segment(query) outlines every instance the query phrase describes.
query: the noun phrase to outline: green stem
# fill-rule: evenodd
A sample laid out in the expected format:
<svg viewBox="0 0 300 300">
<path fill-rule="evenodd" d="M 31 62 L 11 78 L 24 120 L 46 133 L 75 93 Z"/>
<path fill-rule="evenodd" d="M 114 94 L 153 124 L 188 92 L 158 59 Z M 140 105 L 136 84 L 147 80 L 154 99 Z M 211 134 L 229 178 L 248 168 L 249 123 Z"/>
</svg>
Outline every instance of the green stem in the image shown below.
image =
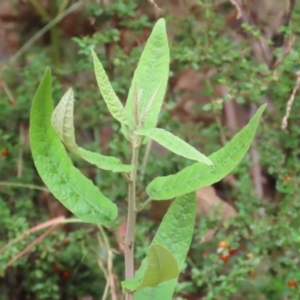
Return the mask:
<svg viewBox="0 0 300 300">
<path fill-rule="evenodd" d="M 106 300 L 108 295 L 109 289 L 109 283 L 107 280 L 103 294 L 101 299 L 104 300 Z"/>
<path fill-rule="evenodd" d="M 151 203 L 152 199 L 152 198 L 149 197 L 143 204 L 139 205 L 136 209 L 136 213 L 137 213 L 144 209 L 147 205 Z"/>
<path fill-rule="evenodd" d="M 63 13 L 66 9 L 69 2 L 69 0 L 63 0 L 60 5 L 58 11 L 57 15 L 59 15 Z"/>
<path fill-rule="evenodd" d="M 60 45 L 59 34 L 59 30 L 57 24 L 50 29 L 51 41 L 51 47 L 52 57 L 55 64 L 59 64 L 60 62 Z M 59 14 L 57 11 L 56 5 L 54 4 L 52 5 L 51 6 L 51 14 L 52 16 L 59 15 Z"/>
<path fill-rule="evenodd" d="M 84 0 L 80 0 L 72 5 L 61 14 L 57 16 L 52 20 L 38 32 L 21 47 L 10 59 L 10 63 L 15 61 L 26 51 L 42 36 L 49 30 L 58 23 L 69 14 L 78 9 L 84 4 Z"/>
<path fill-rule="evenodd" d="M 144 179 L 144 178 L 146 167 L 148 161 L 152 146 L 153 142 L 153 140 L 151 140 L 147 143 L 146 148 L 146 149 L 142 163 L 142 169 L 140 179 L 141 183 Z"/>
<path fill-rule="evenodd" d="M 29 0 L 29 1 L 35 9 L 40 15 L 44 20 L 45 21 L 50 21 L 51 17 L 49 16 L 47 12 L 42 5 L 40 5 L 39 1 L 33 0 Z"/>
<path fill-rule="evenodd" d="M 59 30 L 57 26 L 53 26 L 50 30 L 51 38 L 51 46 L 52 56 L 55 64 L 59 64 L 61 60 L 60 55 L 60 47 L 59 34 Z"/>
<path fill-rule="evenodd" d="M 125 279 L 130 280 L 134 278 L 134 239 L 135 235 L 136 215 L 136 177 L 138 164 L 138 160 L 140 144 L 138 140 L 135 137 L 132 144 L 132 157 L 131 164 L 133 165 L 133 169 L 130 174 L 131 182 L 128 183 L 128 205 L 127 226 L 125 240 L 124 244 L 125 250 Z M 133 300 L 133 294 L 129 293 L 126 296 L 126 300 Z"/>
</svg>

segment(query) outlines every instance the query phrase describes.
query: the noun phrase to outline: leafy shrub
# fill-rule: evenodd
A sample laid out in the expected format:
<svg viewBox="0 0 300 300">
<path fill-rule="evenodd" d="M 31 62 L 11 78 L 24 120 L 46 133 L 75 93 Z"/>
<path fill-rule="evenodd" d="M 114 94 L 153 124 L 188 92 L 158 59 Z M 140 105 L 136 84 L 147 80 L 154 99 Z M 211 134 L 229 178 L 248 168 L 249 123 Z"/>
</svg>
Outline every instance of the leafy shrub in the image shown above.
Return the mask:
<svg viewBox="0 0 300 300">
<path fill-rule="evenodd" d="M 166 15 L 167 24 L 174 34 L 171 42 L 171 79 L 165 103 L 165 110 L 161 113 L 160 126 L 180 135 L 201 149 L 205 153 L 211 153 L 233 134 L 222 125 L 224 103 L 230 98 L 215 95 L 215 87 L 225 83 L 230 94 L 239 104 L 239 111 L 247 111 L 252 103 L 260 104 L 265 99 L 271 99 L 268 111 L 256 140 L 257 149 L 263 179 L 264 198 L 258 199 L 249 176 L 249 168 L 254 162 L 249 154 L 234 172 L 234 187 L 226 181 L 215 186 L 218 192 L 238 210 L 239 216 L 223 224 L 219 223 L 215 215 L 200 218 L 195 233 L 191 256 L 186 265 L 186 273 L 177 291 L 182 297 L 187 293 L 199 295 L 208 299 L 228 299 L 243 298 L 246 293 L 250 299 L 279 299 L 283 297 L 298 299 L 298 288 L 288 287 L 290 280 L 299 281 L 297 244 L 299 180 L 299 131 L 297 127 L 299 104 L 297 95 L 292 108 L 287 132 L 280 128 L 286 105 L 296 81 L 295 73 L 298 69 L 298 42 L 297 38 L 290 52 L 274 70 L 270 70 L 265 63 L 258 63 L 257 58 L 252 55 L 248 37 L 234 42 L 228 35 L 229 30 L 223 11 L 214 7 L 211 1 L 198 1 L 191 13 L 176 18 Z M 103 137 L 98 129 L 106 125 L 116 131 L 118 126 L 107 117 L 107 113 L 99 103 L 99 99 L 92 73 L 92 65 L 84 49 L 93 44 L 112 79 L 112 85 L 121 99 L 125 99 L 127 88 L 142 47 L 135 45 L 130 51 L 126 51 L 118 44 L 124 27 L 131 28 L 134 36 L 153 26 L 152 17 L 144 15 L 138 18 L 134 9 L 143 6 L 128 0 L 123 6 L 124 1 L 114 1 L 114 5 L 102 8 L 90 0 L 85 18 L 96 17 L 96 23 L 109 30 L 91 36 L 76 38 L 77 50 L 74 42 L 68 42 L 71 47 L 61 47 L 65 62 L 54 72 L 53 98 L 57 100 L 63 87 L 71 82 L 76 92 L 75 96 L 84 108 L 74 117 L 84 130 L 78 136 L 78 142 L 82 145 L 89 144 L 89 149 L 96 152 Z M 16 106 L 11 106 L 7 95 L 2 93 L 0 103 L 1 123 L 0 142 L 1 150 L 9 149 L 9 155 L 0 157 L 1 180 L 17 182 L 41 184 L 34 170 L 29 150 L 19 139 L 20 125 L 27 130 L 29 106 L 36 87 L 36 81 L 46 65 L 52 65 L 51 53 L 45 44 L 39 43 L 27 52 L 18 64 L 10 65 L 2 74 L 17 101 Z M 1 235 L 3 243 L 36 224 L 46 220 L 48 216 L 44 207 L 33 217 L 37 201 L 41 195 L 37 192 L 6 187 L 0 189 L 4 207 L 1 212 L 9 214 L 13 220 L 18 220 L 18 214 L 22 213 L 24 217 L 14 226 L 14 222 L 4 223 Z M 209 103 L 192 106 L 200 117 L 198 123 L 180 121 L 185 112 L 181 106 L 174 116 L 173 109 L 184 94 L 174 88 L 173 81 L 180 72 L 191 68 L 201 72 L 213 69 L 218 71 L 204 83 L 201 95 L 208 98 Z M 186 162 L 166 153 L 164 164 L 154 155 L 149 157 L 143 183 L 148 182 L 159 171 L 163 175 L 173 173 L 186 166 Z M 105 177 L 100 170 L 92 170 L 80 161 L 75 162 L 85 173 L 91 175 L 94 181 L 109 198 L 123 200 L 126 195 L 109 182 L 115 181 L 114 174 Z M 102 147 L 105 153 L 120 157 L 125 161 L 129 157 L 124 139 L 115 133 L 106 147 Z M 239 251 L 224 264 L 217 253 L 218 243 L 225 240 Z M 295 22 L 281 28 L 287 37 L 300 34 Z M 16 178 L 16 167 L 21 148 L 23 150 L 23 171 L 21 179 Z M 198 243 L 209 229 L 218 229 L 213 238 L 205 244 Z M 15 254 L 22 250 L 33 238 L 19 245 L 2 263 L 2 267 Z M 11 198 L 28 204 L 27 208 L 15 210 L 11 202 Z M 26 258 L 18 263 L 18 272 L 26 275 Z M 147 222 L 141 226 L 140 232 L 149 231 L 154 227 Z M 111 22 L 112 16 L 120 19 L 123 27 L 116 27 Z M 297 21 L 300 6 L 296 3 L 292 19 Z M 258 34 L 251 26 L 243 26 L 248 33 Z M 281 47 L 273 51 L 277 58 L 282 56 Z M 141 234 L 140 251 L 147 245 Z M 35 290 L 35 298 L 41 298 L 43 291 Z M 119 275 L 122 275 L 121 259 L 118 267 Z M 112 56 L 107 50 L 110 46 L 114 51 Z M 78 249 L 76 240 L 72 240 L 74 248 Z M 210 116 L 210 122 L 205 121 L 204 116 Z M 63 289 L 56 279 L 53 283 Z M 62 86 L 59 82 L 58 78 L 63 78 Z M 41 249 L 47 248 L 43 242 Z M 67 42 L 66 36 L 61 42 Z M 12 287 L 11 282 L 5 286 Z M 83 288 L 88 284 L 82 283 Z"/>
</svg>

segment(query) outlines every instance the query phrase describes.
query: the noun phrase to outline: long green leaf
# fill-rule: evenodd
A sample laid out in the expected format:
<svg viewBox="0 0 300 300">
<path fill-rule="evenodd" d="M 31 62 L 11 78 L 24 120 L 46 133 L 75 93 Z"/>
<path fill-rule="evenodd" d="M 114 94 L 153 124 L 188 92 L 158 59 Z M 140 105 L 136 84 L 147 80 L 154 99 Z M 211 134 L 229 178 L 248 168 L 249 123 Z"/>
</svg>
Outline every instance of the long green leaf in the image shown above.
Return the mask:
<svg viewBox="0 0 300 300">
<path fill-rule="evenodd" d="M 128 123 L 125 113 L 124 108 L 121 102 L 115 93 L 112 87 L 104 69 L 102 65 L 95 52 L 92 49 L 92 54 L 93 58 L 95 74 L 99 89 L 106 104 L 108 109 L 113 117 L 117 120 L 123 125 L 127 125 Z"/>
<path fill-rule="evenodd" d="M 144 273 L 142 278 L 139 276 L 129 281 L 123 281 L 122 283 L 123 291 L 128 292 L 133 292 L 133 291 L 148 287 L 155 287 L 160 283 L 174 279 L 178 277 L 180 270 L 176 260 L 172 253 L 168 249 L 163 246 L 159 244 L 152 244 L 149 249 L 149 253 L 147 259 L 147 266 Z"/>
<path fill-rule="evenodd" d="M 52 82 L 50 69 L 47 69 L 34 98 L 31 109 L 30 120 L 30 141 L 34 162 L 38 172 L 44 182 L 56 198 L 76 216 L 84 221 L 92 223 L 100 223 L 108 225 L 116 218 L 118 213 L 116 205 L 103 195 L 96 186 L 77 169 L 75 168 L 67 154 L 65 149 L 54 129 L 52 128 L 50 119 L 53 109 L 51 84 Z"/>
<path fill-rule="evenodd" d="M 74 128 L 73 116 L 74 106 L 74 94 L 71 88 L 64 95 L 54 110 L 51 117 L 51 123 L 56 132 L 62 141 L 68 149 L 70 151 L 77 155 L 88 162 L 95 165 L 99 168 L 105 170 L 109 170 L 115 172 L 129 172 L 132 168 L 132 166 L 122 164 L 120 160 L 114 157 L 101 155 L 101 154 L 92 152 L 79 147 L 78 146 L 75 139 Z"/>
<path fill-rule="evenodd" d="M 155 179 L 147 186 L 146 191 L 151 198 L 155 200 L 164 200 L 179 196 L 198 189 L 212 184 L 219 181 L 230 173 L 242 159 L 248 150 L 254 137 L 256 131 L 262 114 L 266 107 L 266 105 L 262 105 L 255 114 L 247 125 L 238 133 L 234 136 L 232 140 L 221 149 L 209 156 L 214 165 L 214 168 L 208 166 L 201 163 L 196 163 L 186 168 L 174 175 L 159 177 Z"/>
<path fill-rule="evenodd" d="M 196 210 L 196 201 L 195 192 L 178 197 L 172 204 L 165 216 L 151 244 L 152 245 L 157 244 L 161 245 L 170 251 L 176 259 L 179 269 L 182 269 L 188 251 L 191 243 L 194 226 Z M 134 300 L 171 300 L 177 283 L 177 279 L 178 278 L 163 282 L 153 288 L 149 287 L 138 290 L 134 293 Z M 136 273 L 137 278 L 142 278 L 147 266 L 147 258 L 144 259 L 140 268 Z"/>
<path fill-rule="evenodd" d="M 213 164 L 210 159 L 209 159 L 204 155 L 198 151 L 193 147 L 181 139 L 169 132 L 163 129 L 157 128 L 151 128 L 145 129 L 135 131 L 136 134 L 147 137 L 155 141 L 169 150 L 176 154 L 192 160 L 197 160 L 195 161 L 201 162 L 210 166 L 213 166 Z"/>
<path fill-rule="evenodd" d="M 125 107 L 125 111 L 129 124 L 129 130 L 134 130 L 135 121 L 132 112 L 135 91 L 136 89 L 140 97 L 139 102 L 139 117 L 143 116 L 144 120 L 143 128 L 151 128 L 156 126 L 159 112 L 161 108 L 167 85 L 169 69 L 169 52 L 165 21 L 164 19 L 159 19 L 155 25 L 149 38 L 146 44 L 134 74 Z M 129 140 L 126 127 L 122 125 L 122 131 Z M 147 105 L 152 102 L 151 108 Z"/>
</svg>

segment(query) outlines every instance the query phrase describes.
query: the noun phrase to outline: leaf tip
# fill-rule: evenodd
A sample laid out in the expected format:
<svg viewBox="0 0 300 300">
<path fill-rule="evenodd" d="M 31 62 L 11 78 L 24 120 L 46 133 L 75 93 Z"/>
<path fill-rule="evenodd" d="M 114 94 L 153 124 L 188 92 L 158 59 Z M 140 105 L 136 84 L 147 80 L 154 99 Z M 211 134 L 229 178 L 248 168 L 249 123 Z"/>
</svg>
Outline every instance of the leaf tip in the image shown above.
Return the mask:
<svg viewBox="0 0 300 300">
<path fill-rule="evenodd" d="M 51 68 L 50 67 L 46 67 L 46 69 L 45 73 L 51 73 Z"/>
<path fill-rule="evenodd" d="M 68 96 L 74 98 L 74 92 L 72 88 L 69 88 L 67 91 L 67 93 L 70 95 Z"/>
<path fill-rule="evenodd" d="M 156 25 L 164 26 L 165 27 L 166 26 L 166 22 L 164 18 L 161 18 L 157 20 Z"/>
<path fill-rule="evenodd" d="M 261 105 L 261 109 L 264 111 L 268 105 L 266 102 L 265 104 Z"/>
</svg>

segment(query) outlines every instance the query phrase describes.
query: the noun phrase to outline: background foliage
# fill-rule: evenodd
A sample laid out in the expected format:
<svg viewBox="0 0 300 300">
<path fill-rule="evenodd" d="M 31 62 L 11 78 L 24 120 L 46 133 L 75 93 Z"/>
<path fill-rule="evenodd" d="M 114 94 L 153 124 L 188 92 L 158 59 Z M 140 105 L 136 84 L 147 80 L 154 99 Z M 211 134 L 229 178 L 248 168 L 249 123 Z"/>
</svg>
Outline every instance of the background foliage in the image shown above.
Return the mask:
<svg viewBox="0 0 300 300">
<path fill-rule="evenodd" d="M 123 278 L 123 264 L 122 249 L 112 234 L 84 224 L 68 224 L 51 231 L 34 232 L 15 241 L 24 232 L 45 221 L 63 215 L 69 217 L 69 213 L 42 187 L 42 183 L 34 168 L 28 143 L 29 109 L 39 81 L 47 65 L 52 68 L 54 78 L 53 97 L 56 103 L 71 85 L 75 92 L 75 122 L 77 143 L 85 148 L 121 158 L 126 163 L 129 158 L 128 144 L 120 132 L 119 126 L 108 114 L 97 88 L 93 72 L 90 46 L 94 48 L 107 71 L 118 96 L 125 101 L 133 72 L 144 44 L 156 19 L 160 16 L 166 17 L 171 53 L 171 69 L 167 96 L 158 126 L 170 130 L 207 154 L 216 150 L 244 125 L 259 105 L 266 102 L 268 107 L 251 151 L 229 177 L 214 186 L 197 191 L 198 207 L 194 239 L 177 291 L 177 299 L 299 299 L 300 270 L 299 265 L 300 234 L 299 230 L 300 158 L 299 99 L 296 92 L 286 130 L 281 128 L 288 101 L 300 85 L 297 81 L 299 66 L 299 29 L 300 5 L 291 1 L 258 1 L 248 1 L 242 19 L 236 20 L 237 12 L 229 1 L 157 1 L 158 8 L 150 1 L 88 1 L 66 16 L 30 45 L 31 38 L 58 15 L 79 4 L 75 1 L 4 1 L 0 2 L 0 73 L 0 182 L 0 239 L 1 299 L 99 299 L 104 292 L 106 275 L 112 278 L 114 292 L 107 297 L 114 299 L 120 291 L 118 278 Z M 143 188 L 153 177 L 177 171 L 190 163 L 153 144 L 150 157 L 145 153 L 146 168 L 141 167 L 139 201 L 146 199 Z M 99 186 L 105 195 L 117 203 L 121 212 L 125 212 L 125 185 L 119 175 L 92 168 L 74 157 L 75 164 Z M 164 203 L 157 202 L 138 219 L 136 261 L 138 265 L 167 207 Z M 112 271 L 105 268 L 110 253 L 115 257 Z M 24 44 L 30 46 L 22 52 L 17 52 Z M 30 249 L 25 248 L 38 239 L 39 242 Z M 120 233 L 125 226 L 121 222 Z"/>
</svg>

